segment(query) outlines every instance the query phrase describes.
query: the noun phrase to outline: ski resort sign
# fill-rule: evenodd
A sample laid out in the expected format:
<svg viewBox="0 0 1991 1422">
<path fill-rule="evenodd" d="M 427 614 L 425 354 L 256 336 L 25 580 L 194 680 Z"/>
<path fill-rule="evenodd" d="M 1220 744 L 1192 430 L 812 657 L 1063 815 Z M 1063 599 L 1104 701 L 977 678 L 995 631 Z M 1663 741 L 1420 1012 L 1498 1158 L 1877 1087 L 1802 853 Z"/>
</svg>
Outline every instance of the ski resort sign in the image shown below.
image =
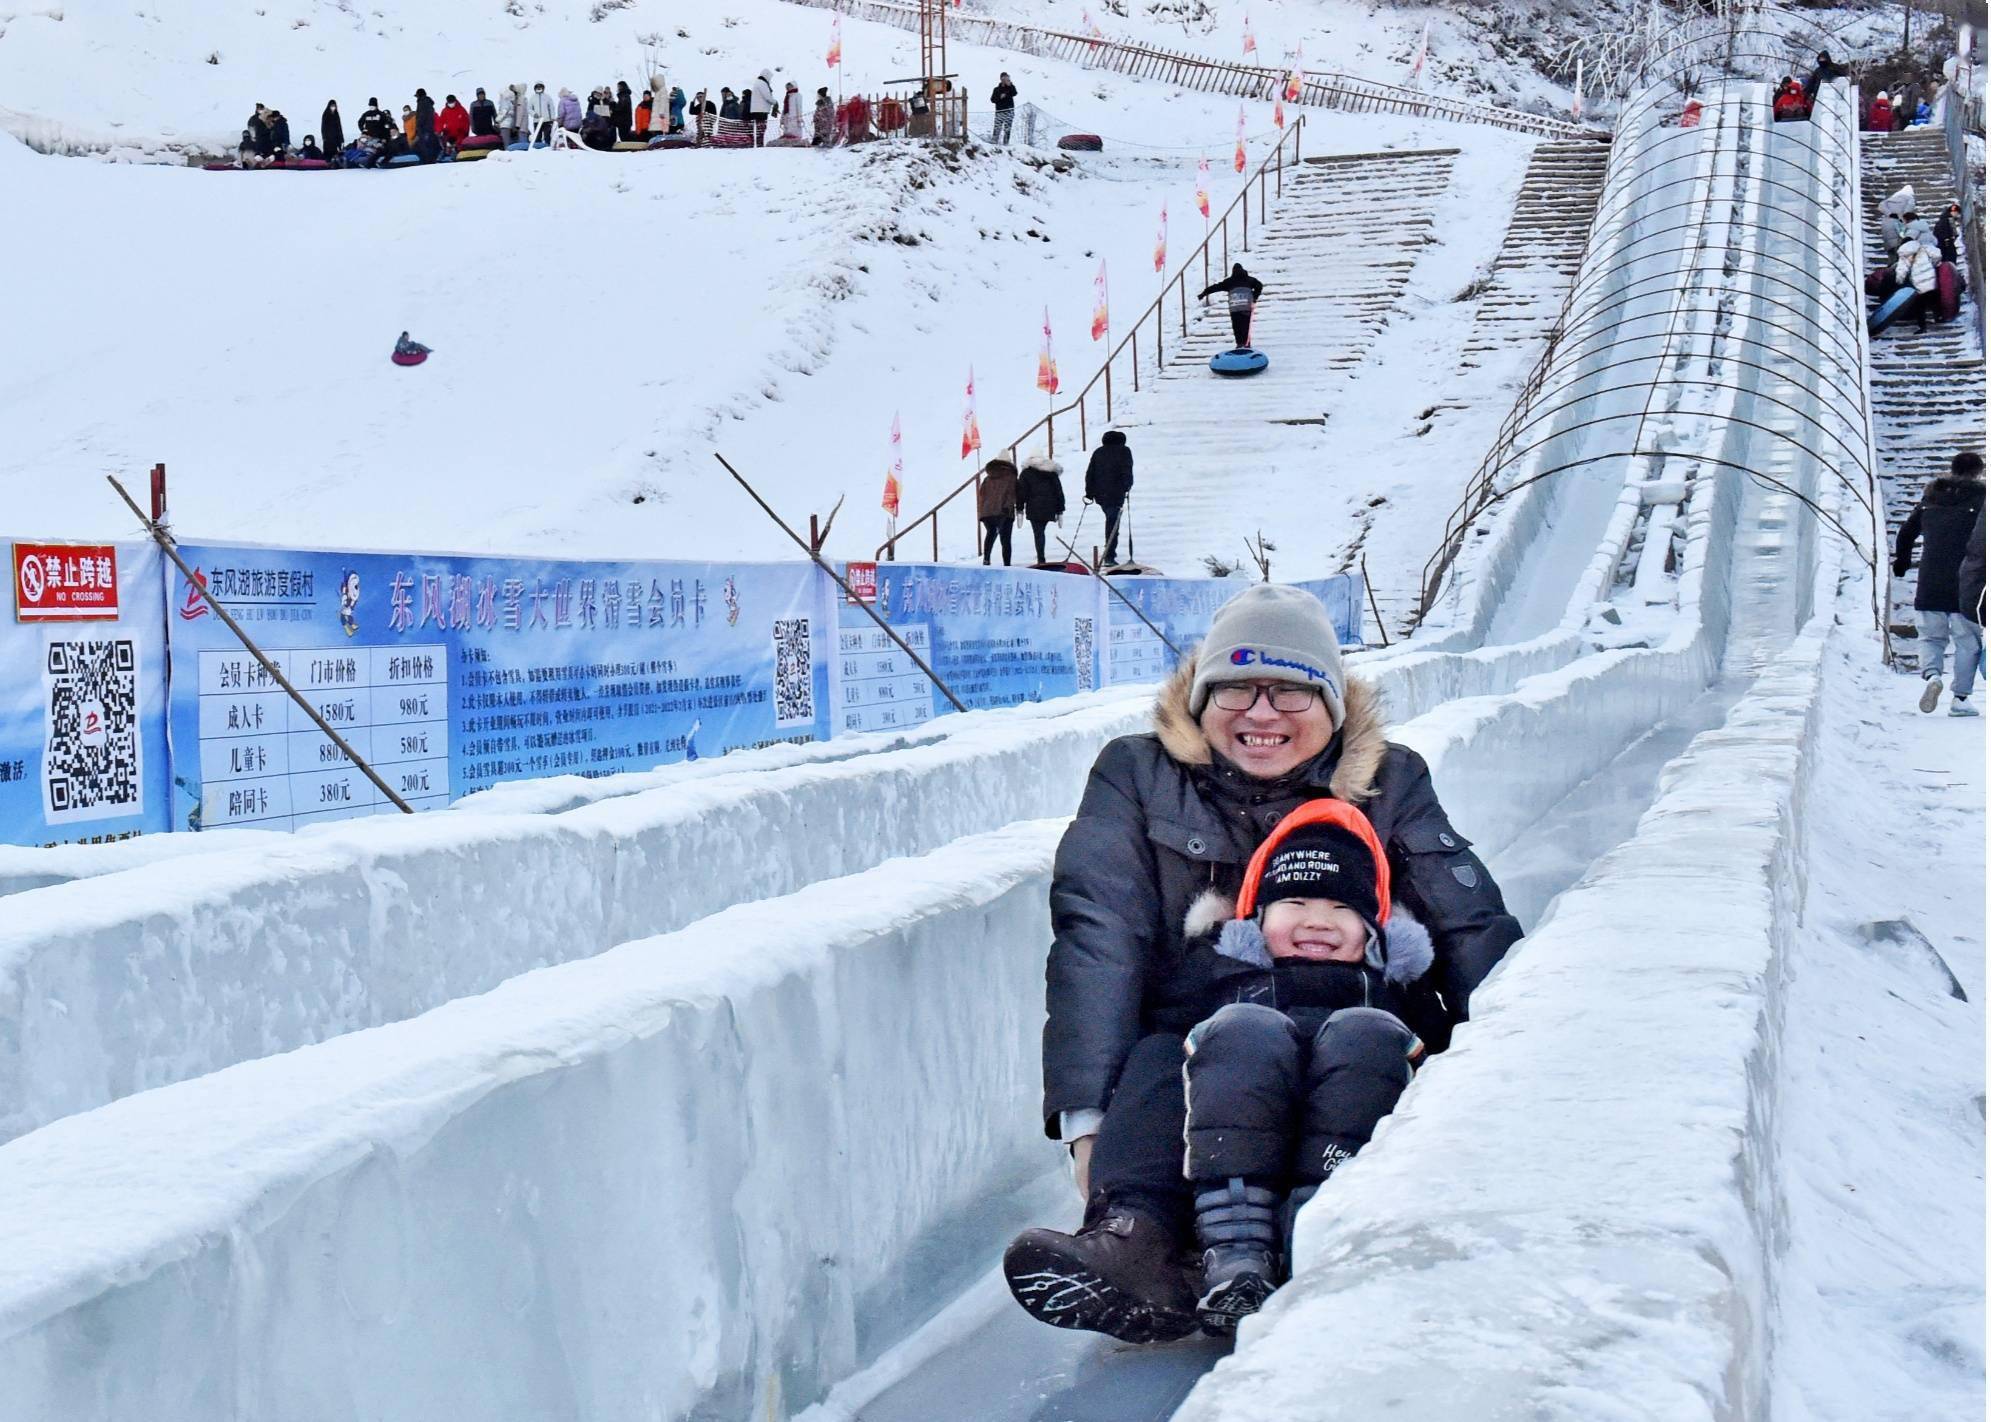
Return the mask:
<svg viewBox="0 0 1991 1422">
<path fill-rule="evenodd" d="M 328 722 L 416 809 L 432 808 L 502 781 L 559 774 L 604 775 L 782 741 L 813 741 L 829 735 L 827 667 L 814 629 L 822 613 L 812 565 L 561 561 L 184 544 L 181 551 L 212 593 Z M 176 768 L 173 821 L 186 828 L 244 825 L 283 828 L 383 812 L 393 806 L 214 616 L 173 620 L 171 735 Z M 175 569 L 167 604 L 182 610 L 201 605 Z"/>
<path fill-rule="evenodd" d="M 0 624 L 0 843 L 35 845 L 114 839 L 167 828 L 166 676 L 161 556 L 151 543 L 92 544 L 16 541 L 11 546 L 17 616 Z"/>
</svg>

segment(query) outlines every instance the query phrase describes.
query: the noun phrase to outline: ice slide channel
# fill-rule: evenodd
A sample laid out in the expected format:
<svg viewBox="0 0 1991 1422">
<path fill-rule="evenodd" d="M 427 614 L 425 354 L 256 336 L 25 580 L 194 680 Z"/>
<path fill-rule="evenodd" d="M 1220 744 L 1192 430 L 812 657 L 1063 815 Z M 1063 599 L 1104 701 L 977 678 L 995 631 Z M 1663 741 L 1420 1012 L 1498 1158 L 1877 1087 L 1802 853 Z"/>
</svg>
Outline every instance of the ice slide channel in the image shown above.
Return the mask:
<svg viewBox="0 0 1991 1422">
<path fill-rule="evenodd" d="M 974 835 L 928 854 L 723 911 L 671 934 L 532 973 L 412 1019 L 219 1071 L 58 1121 L 0 1148 L 0 1374 L 17 1380 L 29 1417 L 294 1415 L 427 1417 L 444 1408 L 477 1416 L 786 1416 L 906 1333 L 1027 1213 L 1041 1217 L 1045 1148 L 1034 1123 L 1047 879 L 1058 820 Z M 1493 769 L 1542 741 L 1603 758 L 1651 721 L 1644 698 L 1612 696 L 1609 682 L 1641 680 L 1633 659 L 1691 683 L 1697 643 L 1716 637 L 1724 502 L 1706 482 L 1682 585 L 1679 637 L 1666 648 L 1612 652 L 1614 675 L 1520 693 L 1463 720 L 1444 706 L 1401 729 L 1450 785 L 1490 787 L 1453 800 L 1491 851 L 1562 797 L 1549 774 L 1494 787 Z M 1078 1368 L 1124 1402 L 1129 1382 L 1097 1351 Z M 1038 1329 L 1032 1348 L 1070 1340 Z"/>
</svg>

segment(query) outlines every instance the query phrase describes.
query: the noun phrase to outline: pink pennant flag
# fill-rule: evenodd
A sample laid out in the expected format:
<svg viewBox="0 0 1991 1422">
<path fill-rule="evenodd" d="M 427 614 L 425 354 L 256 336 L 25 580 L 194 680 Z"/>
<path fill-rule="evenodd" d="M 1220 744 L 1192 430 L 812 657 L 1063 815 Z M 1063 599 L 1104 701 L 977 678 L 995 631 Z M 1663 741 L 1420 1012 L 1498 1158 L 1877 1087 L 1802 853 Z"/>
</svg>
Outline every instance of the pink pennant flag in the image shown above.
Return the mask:
<svg viewBox="0 0 1991 1422">
<path fill-rule="evenodd" d="M 1244 172 L 1247 160 L 1246 147 L 1246 116 L 1244 108 L 1241 104 L 1237 121 L 1234 160 L 1234 170 L 1240 174 Z"/>
<path fill-rule="evenodd" d="M 1039 358 L 1036 387 L 1047 394 L 1054 395 L 1059 391 L 1059 378 L 1056 364 L 1052 351 L 1052 330 L 1047 306 L 1044 312 L 1042 331 L 1043 340 Z"/>
<path fill-rule="evenodd" d="M 1210 216 L 1209 180 L 1210 164 L 1206 156 L 1199 159 L 1197 171 L 1196 204 L 1206 223 Z"/>
<path fill-rule="evenodd" d="M 964 412 L 961 456 L 964 460 L 983 446 L 975 408 L 975 383 L 972 365 L 966 388 L 966 399 Z"/>
<path fill-rule="evenodd" d="M 1091 325 L 1091 338 L 1097 341 L 1107 336 L 1110 328 L 1107 269 L 1105 260 L 1102 258 L 1095 280 L 1095 303 Z"/>
<path fill-rule="evenodd" d="M 1303 44 L 1296 47 L 1292 68 L 1286 81 L 1284 98 L 1289 102 L 1298 102 L 1301 97 L 1303 85 L 1303 68 L 1304 62 Z"/>
<path fill-rule="evenodd" d="M 1154 268 L 1157 273 L 1163 272 L 1166 264 L 1168 217 L 1167 206 L 1165 200 L 1161 208 L 1157 239 L 1154 255 Z"/>
<path fill-rule="evenodd" d="M 1243 54 L 1247 56 L 1256 52 L 1258 48 L 1247 11 L 1244 17 L 1243 38 Z"/>
<path fill-rule="evenodd" d="M 1427 59 L 1430 28 L 1430 22 L 1427 17 L 1413 64 L 1408 75 L 1409 80 L 1415 82 L 1419 77 Z"/>
<path fill-rule="evenodd" d="M 832 18 L 831 34 L 826 58 L 828 67 L 833 68 L 840 67 L 842 59 L 841 18 L 840 14 L 834 14 Z"/>
<path fill-rule="evenodd" d="M 880 506 L 895 520 L 899 514 L 903 475 L 902 439 L 899 415 L 895 412 L 891 428 L 890 445 L 891 456 L 886 475 Z"/>
<path fill-rule="evenodd" d="M 1283 96 L 1275 96 L 1275 102 L 1273 120 L 1275 127 L 1283 131 L 1286 121 Z"/>
</svg>

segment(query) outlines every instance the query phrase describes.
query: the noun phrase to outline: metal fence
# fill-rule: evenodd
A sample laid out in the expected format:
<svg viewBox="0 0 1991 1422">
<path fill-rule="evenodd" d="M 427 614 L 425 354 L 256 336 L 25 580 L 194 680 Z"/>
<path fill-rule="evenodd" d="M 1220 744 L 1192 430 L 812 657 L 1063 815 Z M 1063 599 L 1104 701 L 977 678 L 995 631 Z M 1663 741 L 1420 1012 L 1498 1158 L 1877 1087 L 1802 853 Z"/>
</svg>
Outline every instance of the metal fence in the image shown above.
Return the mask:
<svg viewBox="0 0 1991 1422">
<path fill-rule="evenodd" d="M 950 33 L 973 43 L 1161 81 L 1192 90 L 1221 93 L 1270 102 L 1287 71 L 1208 58 L 1154 46 L 1050 30 L 987 18 L 950 13 L 946 22 Z M 1437 96 L 1414 89 L 1327 71 L 1304 71 L 1299 104 L 1355 112 L 1390 113 L 1474 123 L 1547 137 L 1604 136 L 1597 131 L 1558 118 Z M 794 0 L 798 3 L 848 14 L 861 20 L 917 31 L 921 20 L 919 7 L 886 0 Z"/>
<path fill-rule="evenodd" d="M 1969 137 L 1974 134 L 1982 142 L 1983 107 L 1981 95 L 1970 95 L 1954 84 L 1944 94 L 1944 128 L 1956 192 L 1961 209 L 1964 241 L 1969 263 L 1968 277 L 1976 288 L 1974 304 L 1980 351 L 1984 349 L 1986 336 L 1985 233 L 1978 181 L 1969 158 Z M 1967 73 L 1960 65 L 1959 75 Z M 1974 117 L 1976 128 L 1970 127 Z"/>
</svg>

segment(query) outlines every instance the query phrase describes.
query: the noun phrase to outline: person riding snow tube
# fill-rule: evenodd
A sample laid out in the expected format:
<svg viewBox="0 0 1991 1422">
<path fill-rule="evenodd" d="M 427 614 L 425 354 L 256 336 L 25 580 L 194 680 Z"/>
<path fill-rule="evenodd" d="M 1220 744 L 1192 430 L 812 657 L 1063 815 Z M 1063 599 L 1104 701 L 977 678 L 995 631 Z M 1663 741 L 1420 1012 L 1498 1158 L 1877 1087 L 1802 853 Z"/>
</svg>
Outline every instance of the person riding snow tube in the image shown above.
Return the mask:
<svg viewBox="0 0 1991 1422">
<path fill-rule="evenodd" d="M 431 349 L 422 344 L 411 340 L 408 332 L 404 330 L 397 340 L 391 359 L 397 366 L 413 366 L 424 363 Z"/>
<path fill-rule="evenodd" d="M 1228 304 L 1237 350 L 1249 349 L 1249 338 L 1255 302 L 1263 292 L 1263 283 L 1248 274 L 1241 264 L 1234 264 L 1229 276 L 1205 288 L 1199 295 L 1200 300 L 1220 291 L 1228 292 Z"/>
</svg>

